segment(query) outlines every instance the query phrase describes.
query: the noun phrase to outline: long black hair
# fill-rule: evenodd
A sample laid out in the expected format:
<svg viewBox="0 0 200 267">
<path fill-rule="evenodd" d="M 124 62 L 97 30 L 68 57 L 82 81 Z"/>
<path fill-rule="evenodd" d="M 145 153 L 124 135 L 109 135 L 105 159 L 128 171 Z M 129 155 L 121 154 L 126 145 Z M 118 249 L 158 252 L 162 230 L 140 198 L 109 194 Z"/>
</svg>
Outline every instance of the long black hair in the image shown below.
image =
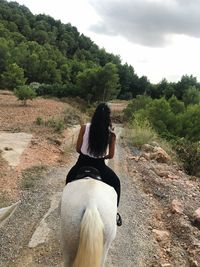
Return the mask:
<svg viewBox="0 0 200 267">
<path fill-rule="evenodd" d="M 106 103 L 102 103 L 97 106 L 97 107 L 91 120 L 90 130 L 89 135 L 88 152 L 92 155 L 96 157 L 99 157 L 104 156 L 105 153 L 109 142 L 110 131 L 111 123 L 111 119 L 110 117 L 111 111 L 110 109 Z"/>
</svg>

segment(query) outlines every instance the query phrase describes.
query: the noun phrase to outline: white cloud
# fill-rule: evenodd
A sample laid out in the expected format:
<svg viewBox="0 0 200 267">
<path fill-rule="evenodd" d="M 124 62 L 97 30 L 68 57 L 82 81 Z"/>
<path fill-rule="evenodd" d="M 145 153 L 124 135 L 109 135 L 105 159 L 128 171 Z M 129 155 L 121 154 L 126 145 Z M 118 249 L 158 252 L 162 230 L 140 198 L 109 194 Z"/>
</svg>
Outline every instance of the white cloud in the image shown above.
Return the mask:
<svg viewBox="0 0 200 267">
<path fill-rule="evenodd" d="M 178 34 L 182 34 L 194 37 L 200 37 L 200 1 L 196 0 L 167 0 L 163 1 L 159 0 L 125 0 L 121 1 L 117 0 L 90 0 L 91 3 L 101 18 L 101 21 L 91 26 L 92 30 L 99 33 L 118 35 L 125 37 L 131 42 L 147 46 L 158 47 L 167 45 L 171 40 L 171 35 Z"/>
</svg>

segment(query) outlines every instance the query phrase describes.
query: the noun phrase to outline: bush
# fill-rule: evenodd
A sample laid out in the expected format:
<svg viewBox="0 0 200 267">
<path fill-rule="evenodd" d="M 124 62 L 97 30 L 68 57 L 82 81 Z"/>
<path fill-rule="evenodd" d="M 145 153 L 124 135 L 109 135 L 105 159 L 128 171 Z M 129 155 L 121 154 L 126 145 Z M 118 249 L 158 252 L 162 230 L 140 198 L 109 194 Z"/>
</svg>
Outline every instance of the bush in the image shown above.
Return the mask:
<svg viewBox="0 0 200 267">
<path fill-rule="evenodd" d="M 179 139 L 178 141 L 174 142 L 174 147 L 181 161 L 186 172 L 190 175 L 194 175 L 199 176 L 200 174 L 200 143 L 198 142 L 193 142 L 193 143 L 185 139 Z"/>
<path fill-rule="evenodd" d="M 141 117 L 140 113 L 136 113 L 135 116 L 134 120 L 129 124 L 128 137 L 129 141 L 134 145 L 138 147 L 140 147 L 144 144 L 149 143 L 156 140 L 158 136 L 157 135 L 155 131 L 151 126 L 148 120 Z"/>
<path fill-rule="evenodd" d="M 71 96 L 77 96 L 78 94 L 77 89 L 75 85 L 71 83 L 66 83 L 68 84 L 42 84 L 36 89 L 37 95 L 42 96 L 46 95 L 58 97 L 59 98 Z"/>
<path fill-rule="evenodd" d="M 14 93 L 17 98 L 22 101 L 25 106 L 27 104 L 27 100 L 32 100 L 37 97 L 36 93 L 32 87 L 27 85 L 26 85 L 19 87 L 20 88 L 14 90 Z"/>
<path fill-rule="evenodd" d="M 144 95 L 137 95 L 136 98 L 135 98 L 131 101 L 130 102 L 127 107 L 124 111 L 124 119 L 127 121 L 131 121 L 133 118 L 133 114 L 141 109 L 145 109 L 152 101 L 151 97 Z"/>
<path fill-rule="evenodd" d="M 72 107 L 78 109 L 80 111 L 85 113 L 87 111 L 88 105 L 86 101 L 78 96 L 74 97 L 65 97 L 61 98 L 61 100 L 62 102 L 70 104 Z"/>
<path fill-rule="evenodd" d="M 43 125 L 44 123 L 44 122 L 43 118 L 39 117 L 37 117 L 36 122 L 37 125 Z"/>
<path fill-rule="evenodd" d="M 64 126 L 64 121 L 61 119 L 55 119 L 53 118 L 47 121 L 47 125 L 53 128 L 56 132 L 61 133 L 62 133 L 65 127 Z"/>
</svg>

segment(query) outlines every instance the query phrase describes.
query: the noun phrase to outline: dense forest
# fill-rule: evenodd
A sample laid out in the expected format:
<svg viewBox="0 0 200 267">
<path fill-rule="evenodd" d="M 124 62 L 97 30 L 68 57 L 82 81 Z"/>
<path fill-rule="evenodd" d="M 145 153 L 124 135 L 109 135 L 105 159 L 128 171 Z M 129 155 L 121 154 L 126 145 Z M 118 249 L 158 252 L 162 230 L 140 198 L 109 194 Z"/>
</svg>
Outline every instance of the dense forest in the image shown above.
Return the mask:
<svg viewBox="0 0 200 267">
<path fill-rule="evenodd" d="M 150 84 L 144 76 L 140 78 L 134 73 L 134 69 L 126 64 L 122 65 L 120 57 L 106 52 L 105 49 L 101 49 L 89 38 L 79 33 L 77 29 L 70 24 L 64 24 L 47 15 L 33 15 L 26 6 L 21 6 L 17 3 L 0 0 L 0 88 L 13 89 L 21 85 L 35 83 L 42 85 L 38 90 L 38 94 L 50 94 L 58 96 L 80 96 L 90 101 L 102 100 L 119 97 L 128 97 L 142 93 L 145 83 Z"/>
<path fill-rule="evenodd" d="M 180 100 L 186 99 L 188 93 L 191 97 L 195 94 L 199 94 L 200 86 L 195 77 L 186 75 L 177 83 L 171 83 L 164 79 L 158 84 L 151 84 L 146 76 L 139 77 L 135 72 L 133 67 L 127 64 L 122 64 L 119 56 L 108 53 L 103 49 L 101 49 L 89 38 L 79 33 L 77 29 L 70 24 L 65 24 L 46 15 L 33 15 L 26 6 L 22 6 L 15 2 L 8 2 L 4 0 L 0 0 L 0 88 L 5 89 L 13 89 L 21 85 L 34 83 L 37 84 L 37 93 L 41 95 L 46 94 L 54 95 L 59 97 L 66 96 L 79 96 L 89 101 L 107 100 L 112 98 L 129 99 L 136 97 L 138 95 L 146 94 L 153 98 L 167 97 L 167 99 L 174 95 Z"/>
</svg>

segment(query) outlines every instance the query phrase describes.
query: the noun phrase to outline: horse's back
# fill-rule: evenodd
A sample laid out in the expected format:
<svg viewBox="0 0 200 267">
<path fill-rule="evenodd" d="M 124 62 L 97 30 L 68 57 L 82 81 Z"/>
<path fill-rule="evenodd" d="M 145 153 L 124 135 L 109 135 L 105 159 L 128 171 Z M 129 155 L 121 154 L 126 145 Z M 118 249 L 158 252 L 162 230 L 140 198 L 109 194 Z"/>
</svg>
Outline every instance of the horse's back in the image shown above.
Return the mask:
<svg viewBox="0 0 200 267">
<path fill-rule="evenodd" d="M 101 205 L 105 208 L 105 202 L 109 207 L 112 206 L 116 206 L 117 202 L 117 196 L 115 191 L 114 188 L 100 181 L 94 179 L 88 178 L 87 178 L 68 183 L 67 185 L 64 189 L 62 197 L 62 201 L 66 205 L 72 208 L 72 207 L 76 208 L 81 207 L 79 208 L 85 209 L 86 207 L 94 205 L 101 209 Z"/>
<path fill-rule="evenodd" d="M 72 224 L 74 219 L 76 223 L 79 223 L 86 208 L 96 207 L 101 215 L 102 219 L 106 224 L 107 220 L 107 217 L 116 217 L 117 209 L 117 196 L 114 188 L 100 181 L 95 180 L 90 178 L 88 179 L 83 179 L 75 181 L 70 183 L 64 188 L 62 196 L 61 205 L 61 213 L 64 218 Z"/>
<path fill-rule="evenodd" d="M 88 179 L 83 179 L 72 182 L 67 184 L 63 191 L 61 202 L 61 222 L 62 240 L 65 244 L 70 250 L 70 255 L 72 259 L 74 258 L 78 247 L 81 221 L 86 209 L 98 208 L 97 209 L 104 225 L 104 234 L 105 242 L 109 242 L 113 240 L 115 236 L 116 232 L 116 224 L 117 202 L 117 195 L 114 189 L 110 186 L 100 181 L 95 180 L 90 178 Z"/>
</svg>

